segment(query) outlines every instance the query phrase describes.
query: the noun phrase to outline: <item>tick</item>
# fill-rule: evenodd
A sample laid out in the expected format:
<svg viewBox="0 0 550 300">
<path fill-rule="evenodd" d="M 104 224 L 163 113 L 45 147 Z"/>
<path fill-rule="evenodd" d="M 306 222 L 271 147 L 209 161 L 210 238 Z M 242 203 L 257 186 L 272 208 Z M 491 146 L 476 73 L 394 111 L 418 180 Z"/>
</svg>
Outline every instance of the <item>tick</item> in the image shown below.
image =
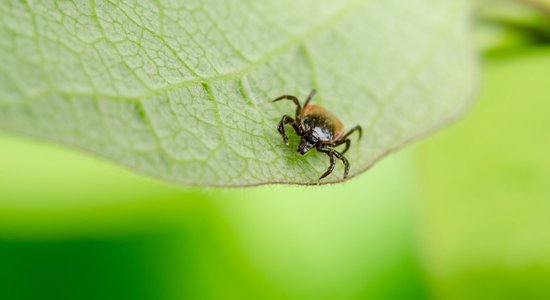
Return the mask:
<svg viewBox="0 0 550 300">
<path fill-rule="evenodd" d="M 301 139 L 297 150 L 302 156 L 315 147 L 320 152 L 327 154 L 330 160 L 330 164 L 327 170 L 320 176 L 319 181 L 333 172 L 335 165 L 335 157 L 342 161 L 345 167 L 344 174 L 344 180 L 348 175 L 350 166 L 348 161 L 344 155 L 349 149 L 351 142 L 348 137 L 353 133 L 357 131 L 360 139 L 362 135 L 362 131 L 361 126 L 357 125 L 344 134 L 344 125 L 334 114 L 319 105 L 309 103 L 317 92 L 313 89 L 302 107 L 297 97 L 290 95 L 283 95 L 271 101 L 289 100 L 293 101 L 296 106 L 295 117 L 294 119 L 288 115 L 283 116 L 278 125 L 278 131 L 282 136 L 284 143 L 288 145 L 288 137 L 285 129 L 285 125 L 290 124 Z M 340 152 L 332 148 L 345 144 L 344 150 Z"/>
</svg>

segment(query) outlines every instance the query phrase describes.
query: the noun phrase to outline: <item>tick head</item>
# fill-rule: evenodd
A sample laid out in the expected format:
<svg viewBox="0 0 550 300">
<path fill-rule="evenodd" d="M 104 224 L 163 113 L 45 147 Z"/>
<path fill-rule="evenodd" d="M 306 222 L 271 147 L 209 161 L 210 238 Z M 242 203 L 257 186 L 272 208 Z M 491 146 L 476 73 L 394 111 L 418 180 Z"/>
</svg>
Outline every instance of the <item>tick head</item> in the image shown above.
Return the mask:
<svg viewBox="0 0 550 300">
<path fill-rule="evenodd" d="M 303 137 L 302 138 L 298 147 L 297 151 L 302 155 L 306 154 L 309 150 L 310 151 L 315 145 L 316 144 Z"/>
</svg>

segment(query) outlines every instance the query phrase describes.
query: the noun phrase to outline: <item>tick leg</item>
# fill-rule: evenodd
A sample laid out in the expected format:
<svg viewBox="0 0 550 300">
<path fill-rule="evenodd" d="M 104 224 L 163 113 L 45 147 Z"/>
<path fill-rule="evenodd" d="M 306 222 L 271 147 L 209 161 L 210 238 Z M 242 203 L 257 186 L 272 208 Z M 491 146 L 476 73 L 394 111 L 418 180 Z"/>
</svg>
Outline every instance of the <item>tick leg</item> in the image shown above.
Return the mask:
<svg viewBox="0 0 550 300">
<path fill-rule="evenodd" d="M 310 93 L 305 102 L 303 107 L 305 108 L 315 95 L 318 92 L 314 89 L 312 89 Z"/>
<path fill-rule="evenodd" d="M 303 106 L 303 108 L 304 110 L 315 95 L 318 92 L 314 89 L 313 88 L 306 100 Z M 303 118 L 304 111 L 302 109 L 299 120 L 302 120 Z"/>
<path fill-rule="evenodd" d="M 346 144 L 344 149 L 341 153 L 342 155 L 346 153 L 347 152 L 349 148 L 351 143 L 350 139 L 346 139 L 348 138 L 344 139 L 343 139 L 332 142 L 325 143 L 324 145 L 330 146 L 332 147 L 336 147 L 343 144 Z"/>
<path fill-rule="evenodd" d="M 272 101 L 272 102 L 276 102 L 282 100 L 291 100 L 296 106 L 295 118 L 298 119 L 301 115 L 302 108 L 297 97 L 290 95 L 283 95 L 273 100 Z"/>
<path fill-rule="evenodd" d="M 335 157 L 341 160 L 344 165 L 345 168 L 344 173 L 344 179 L 348 177 L 350 167 L 349 162 L 341 153 L 333 149 L 327 148 L 323 148 L 323 146 L 317 146 L 317 150 L 320 152 L 325 153 L 329 156 L 330 160 L 330 165 L 326 172 L 318 179 L 320 180 L 329 175 L 333 170 L 335 165 L 334 158 Z"/>
<path fill-rule="evenodd" d="M 340 145 L 344 143 L 346 144 L 344 149 L 341 153 L 342 155 L 346 153 L 348 150 L 350 146 L 351 141 L 349 140 L 351 139 L 344 139 L 346 140 L 342 140 L 337 143 L 337 145 Z"/>
<path fill-rule="evenodd" d="M 324 178 L 330 174 L 331 174 L 335 167 L 334 154 L 332 149 L 326 149 L 319 147 L 317 147 L 317 151 L 325 153 L 329 156 L 330 160 L 330 164 L 327 170 L 319 177 L 319 181 Z"/>
<path fill-rule="evenodd" d="M 347 137 L 354 133 L 355 131 L 359 131 L 359 136 L 358 140 L 360 140 L 362 136 L 362 130 L 361 126 L 357 125 L 350 130 L 340 139 L 336 141 L 326 143 L 325 145 L 329 146 L 334 147 L 344 144 L 346 144 L 344 149 L 341 153 L 342 155 L 346 153 L 348 150 L 350 146 L 351 142 Z"/>
<path fill-rule="evenodd" d="M 349 162 L 345 156 L 344 156 L 340 153 L 334 150 L 333 149 L 334 154 L 337 158 L 341 160 L 345 167 L 344 174 L 344 179 L 347 178 L 349 171 L 350 167 Z"/>
<path fill-rule="evenodd" d="M 359 133 L 359 137 L 358 140 L 360 140 L 362 136 L 362 130 L 361 126 L 357 125 L 347 132 L 342 138 L 342 140 L 346 139 L 349 136 L 356 131 L 360 132 Z"/>
<path fill-rule="evenodd" d="M 299 133 L 300 135 L 300 130 L 296 123 L 294 119 L 287 115 L 284 115 L 279 123 L 278 128 L 279 133 L 282 135 L 284 143 L 288 145 L 288 137 L 285 129 L 285 125 L 290 123 L 298 135 Z"/>
</svg>

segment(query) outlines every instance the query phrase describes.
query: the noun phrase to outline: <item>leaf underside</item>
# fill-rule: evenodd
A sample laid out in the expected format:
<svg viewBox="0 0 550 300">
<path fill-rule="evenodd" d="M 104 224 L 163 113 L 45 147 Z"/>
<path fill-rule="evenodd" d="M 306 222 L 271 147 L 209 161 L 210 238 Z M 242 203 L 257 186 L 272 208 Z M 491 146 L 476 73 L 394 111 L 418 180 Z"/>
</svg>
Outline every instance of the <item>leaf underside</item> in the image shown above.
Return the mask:
<svg viewBox="0 0 550 300">
<path fill-rule="evenodd" d="M 237 186 L 277 183 L 315 184 L 328 166 L 328 156 L 313 151 L 302 157 L 296 151 L 298 139 L 289 125 L 290 145 L 284 145 L 276 127 L 283 114 L 293 115 L 294 107 L 290 101 L 271 103 L 271 99 L 284 94 L 293 94 L 303 100 L 313 87 L 319 91 L 313 102 L 322 105 L 341 119 L 348 129 L 356 125 L 363 126 L 363 138 L 352 137 L 352 146 L 346 155 L 351 165 L 350 176 L 361 173 L 386 154 L 460 116 L 471 101 L 476 87 L 476 61 L 470 41 L 468 1 L 443 0 L 297 1 L 293 0 L 259 1 L 129 1 L 13 1 L 3 0 L 0 5 L 0 129 L 54 141 L 82 149 L 149 175 L 188 185 Z M 343 167 L 339 161 L 333 173 L 321 183 L 342 181 Z"/>
</svg>

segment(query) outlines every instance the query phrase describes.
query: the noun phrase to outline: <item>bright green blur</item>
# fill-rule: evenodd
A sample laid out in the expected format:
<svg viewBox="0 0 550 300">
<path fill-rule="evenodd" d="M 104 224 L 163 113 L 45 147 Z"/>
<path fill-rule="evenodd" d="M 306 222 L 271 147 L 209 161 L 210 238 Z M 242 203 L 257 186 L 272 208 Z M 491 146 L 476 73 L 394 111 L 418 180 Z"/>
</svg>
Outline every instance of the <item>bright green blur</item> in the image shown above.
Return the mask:
<svg viewBox="0 0 550 300">
<path fill-rule="evenodd" d="M 0 299 L 546 299 L 550 297 L 550 119 L 550 48 L 486 62 L 481 98 L 465 119 L 432 137 L 387 158 L 366 173 L 344 184 L 318 187 L 273 186 L 226 190 L 177 187 L 146 178 L 76 151 L 7 135 L 0 135 Z"/>
<path fill-rule="evenodd" d="M 374 295 L 379 299 L 391 299 L 407 297 L 426 298 L 428 293 L 419 253 L 414 199 L 415 181 L 410 154 L 402 153 L 386 160 L 366 174 L 345 184 L 319 187 L 272 186 L 229 190 L 203 190 L 172 186 L 149 179 L 71 150 L 5 135 L 1 137 L 0 168 L 0 293 L 0 299 L 331 299 L 339 298 L 359 299 Z"/>
<path fill-rule="evenodd" d="M 431 276 L 433 288 L 439 299 L 550 299 L 550 193 L 550 48 L 522 52 L 518 57 L 500 57 L 487 64 L 481 97 L 465 120 L 446 131 L 440 133 L 420 144 L 417 151 L 418 175 L 422 179 L 421 204 L 417 209 L 422 212 L 419 220 L 423 223 L 427 260 L 424 268 Z"/>
</svg>

